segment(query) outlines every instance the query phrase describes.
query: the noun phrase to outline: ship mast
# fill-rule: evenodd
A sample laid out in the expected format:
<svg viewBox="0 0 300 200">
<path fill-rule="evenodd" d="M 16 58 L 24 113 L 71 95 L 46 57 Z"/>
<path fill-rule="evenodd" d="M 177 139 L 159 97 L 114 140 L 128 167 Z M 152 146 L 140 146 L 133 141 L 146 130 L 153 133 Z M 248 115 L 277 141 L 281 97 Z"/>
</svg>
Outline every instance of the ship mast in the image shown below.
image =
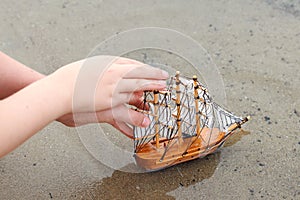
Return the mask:
<svg viewBox="0 0 300 200">
<path fill-rule="evenodd" d="M 155 122 L 155 136 L 156 148 L 159 148 L 159 125 L 158 121 L 159 121 L 158 111 L 159 107 L 158 103 L 159 99 L 159 91 L 156 91 L 155 89 L 154 94 L 154 110 L 155 120 L 154 118 Z"/>
<path fill-rule="evenodd" d="M 195 108 L 196 116 L 195 114 L 196 120 L 196 132 L 197 136 L 199 136 L 201 131 L 200 121 L 199 114 L 200 114 L 199 111 L 199 103 L 198 105 L 199 98 L 198 89 L 199 87 L 197 81 L 197 76 L 195 75 L 193 76 L 194 88 L 194 96 L 195 104 Z"/>
<path fill-rule="evenodd" d="M 181 119 L 181 97 L 180 92 L 181 94 L 180 85 L 180 81 L 179 77 L 180 73 L 179 71 L 176 71 L 176 76 L 175 74 L 176 80 L 176 98 L 177 114 L 176 119 L 177 119 L 178 135 L 179 142 L 180 144 L 182 140 L 182 136 Z"/>
</svg>

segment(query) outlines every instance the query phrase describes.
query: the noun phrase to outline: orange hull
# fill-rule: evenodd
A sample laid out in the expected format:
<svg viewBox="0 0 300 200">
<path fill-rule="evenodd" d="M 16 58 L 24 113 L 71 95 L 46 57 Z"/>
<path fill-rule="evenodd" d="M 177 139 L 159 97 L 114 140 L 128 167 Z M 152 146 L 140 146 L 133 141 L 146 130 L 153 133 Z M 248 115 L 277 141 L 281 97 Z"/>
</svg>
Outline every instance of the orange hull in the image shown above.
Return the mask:
<svg viewBox="0 0 300 200">
<path fill-rule="evenodd" d="M 216 128 L 210 129 L 205 127 L 201 132 L 199 137 L 195 136 L 181 139 L 176 138 L 170 141 L 162 138 L 159 142 L 159 148 L 156 148 L 156 143 L 149 143 L 144 146 L 135 154 L 135 158 L 138 165 L 143 168 L 149 171 L 154 171 L 159 170 L 163 168 L 169 167 L 177 164 L 202 157 L 212 153 L 218 149 L 218 148 L 223 142 L 225 138 L 225 133 Z"/>
</svg>

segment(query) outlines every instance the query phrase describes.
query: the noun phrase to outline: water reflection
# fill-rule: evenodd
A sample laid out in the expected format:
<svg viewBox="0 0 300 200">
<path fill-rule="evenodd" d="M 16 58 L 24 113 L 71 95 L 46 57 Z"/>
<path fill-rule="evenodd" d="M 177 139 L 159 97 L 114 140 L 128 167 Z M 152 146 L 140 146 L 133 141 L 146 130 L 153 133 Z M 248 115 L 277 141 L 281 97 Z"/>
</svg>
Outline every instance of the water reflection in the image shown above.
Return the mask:
<svg viewBox="0 0 300 200">
<path fill-rule="evenodd" d="M 218 151 L 213 154 L 207 156 L 203 158 L 187 162 L 157 172 L 145 173 L 128 173 L 121 171 L 115 171 L 111 177 L 105 178 L 98 182 L 91 184 L 77 194 L 76 197 L 82 199 L 155 199 L 173 199 L 175 198 L 166 194 L 180 187 L 188 187 L 211 177 L 214 173 L 220 161 L 221 151 Z M 242 130 L 230 137 L 223 147 L 227 147 L 232 145 L 239 141 L 243 136 L 250 133 Z"/>
<path fill-rule="evenodd" d="M 250 132 L 242 129 L 241 129 L 238 131 L 229 138 L 225 143 L 223 147 L 229 147 L 233 145 L 242 139 L 242 137 L 244 137 L 246 135 L 250 134 Z"/>
<path fill-rule="evenodd" d="M 204 158 L 177 165 L 157 172 L 145 173 L 128 173 L 120 171 L 115 171 L 111 177 L 105 178 L 100 182 L 92 184 L 78 195 L 77 197 L 81 196 L 85 199 L 161 199 L 174 199 L 173 197 L 165 194 L 176 189 L 179 187 L 186 187 L 202 181 L 203 180 L 209 178 L 213 175 L 215 170 L 218 165 L 220 158 L 220 151 L 215 153 Z"/>
</svg>

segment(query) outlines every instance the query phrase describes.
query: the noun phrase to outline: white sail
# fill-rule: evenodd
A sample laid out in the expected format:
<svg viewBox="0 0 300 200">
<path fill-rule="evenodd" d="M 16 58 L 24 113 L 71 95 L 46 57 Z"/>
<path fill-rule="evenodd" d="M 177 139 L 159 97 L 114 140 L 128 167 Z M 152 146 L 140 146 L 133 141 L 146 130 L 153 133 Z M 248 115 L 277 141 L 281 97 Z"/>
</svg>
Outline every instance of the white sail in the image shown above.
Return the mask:
<svg viewBox="0 0 300 200">
<path fill-rule="evenodd" d="M 222 108 L 217 104 L 213 102 L 206 88 L 196 80 L 190 80 L 180 77 L 179 90 L 176 84 L 175 77 L 172 77 L 167 91 L 159 92 L 158 95 L 158 104 L 154 105 L 154 92 L 145 92 L 145 98 L 149 108 L 145 115 L 149 117 L 151 121 L 151 123 L 147 128 L 135 127 L 134 131 L 135 145 L 137 147 L 156 139 L 155 136 L 158 128 L 159 138 L 165 138 L 169 139 L 174 138 L 180 129 L 183 137 L 189 137 L 197 135 L 196 127 L 201 128 L 206 127 L 210 129 L 218 128 L 221 132 L 229 133 L 228 129 L 232 124 L 241 122 L 242 118 L 236 116 Z M 180 97 L 180 105 L 177 105 L 178 97 Z M 179 128 L 177 123 L 178 119 L 181 123 Z M 155 112 L 155 106 L 157 106 L 157 112 Z M 196 100 L 194 95 L 198 95 Z"/>
<path fill-rule="evenodd" d="M 219 129 L 226 133 L 228 133 L 228 129 L 232 124 L 236 123 L 240 123 L 243 119 L 240 117 L 238 117 L 226 110 L 217 104 L 215 103 L 213 103 L 213 107 L 215 110 L 216 115 L 216 119 L 217 119 L 220 126 Z"/>
</svg>

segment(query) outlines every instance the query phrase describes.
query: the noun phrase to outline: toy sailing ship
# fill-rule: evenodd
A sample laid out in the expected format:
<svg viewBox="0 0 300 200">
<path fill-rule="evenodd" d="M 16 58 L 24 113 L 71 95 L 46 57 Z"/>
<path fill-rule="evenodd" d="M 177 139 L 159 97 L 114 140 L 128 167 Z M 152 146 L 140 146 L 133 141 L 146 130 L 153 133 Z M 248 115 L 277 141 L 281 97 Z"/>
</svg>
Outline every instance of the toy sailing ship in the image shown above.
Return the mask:
<svg viewBox="0 0 300 200">
<path fill-rule="evenodd" d="M 153 171 L 198 158 L 203 157 L 214 152 L 233 134 L 236 129 L 241 128 L 241 125 L 248 121 L 250 117 L 241 118 L 234 115 L 221 107 L 213 101 L 205 87 L 198 81 L 195 75 L 192 80 L 182 77 L 178 71 L 175 76 L 171 78 L 168 87 L 165 91 L 144 91 L 144 101 L 141 109 L 135 109 L 144 114 L 151 119 L 151 124 L 147 128 L 134 127 L 134 136 L 135 158 L 138 165 L 149 171 Z"/>
</svg>

